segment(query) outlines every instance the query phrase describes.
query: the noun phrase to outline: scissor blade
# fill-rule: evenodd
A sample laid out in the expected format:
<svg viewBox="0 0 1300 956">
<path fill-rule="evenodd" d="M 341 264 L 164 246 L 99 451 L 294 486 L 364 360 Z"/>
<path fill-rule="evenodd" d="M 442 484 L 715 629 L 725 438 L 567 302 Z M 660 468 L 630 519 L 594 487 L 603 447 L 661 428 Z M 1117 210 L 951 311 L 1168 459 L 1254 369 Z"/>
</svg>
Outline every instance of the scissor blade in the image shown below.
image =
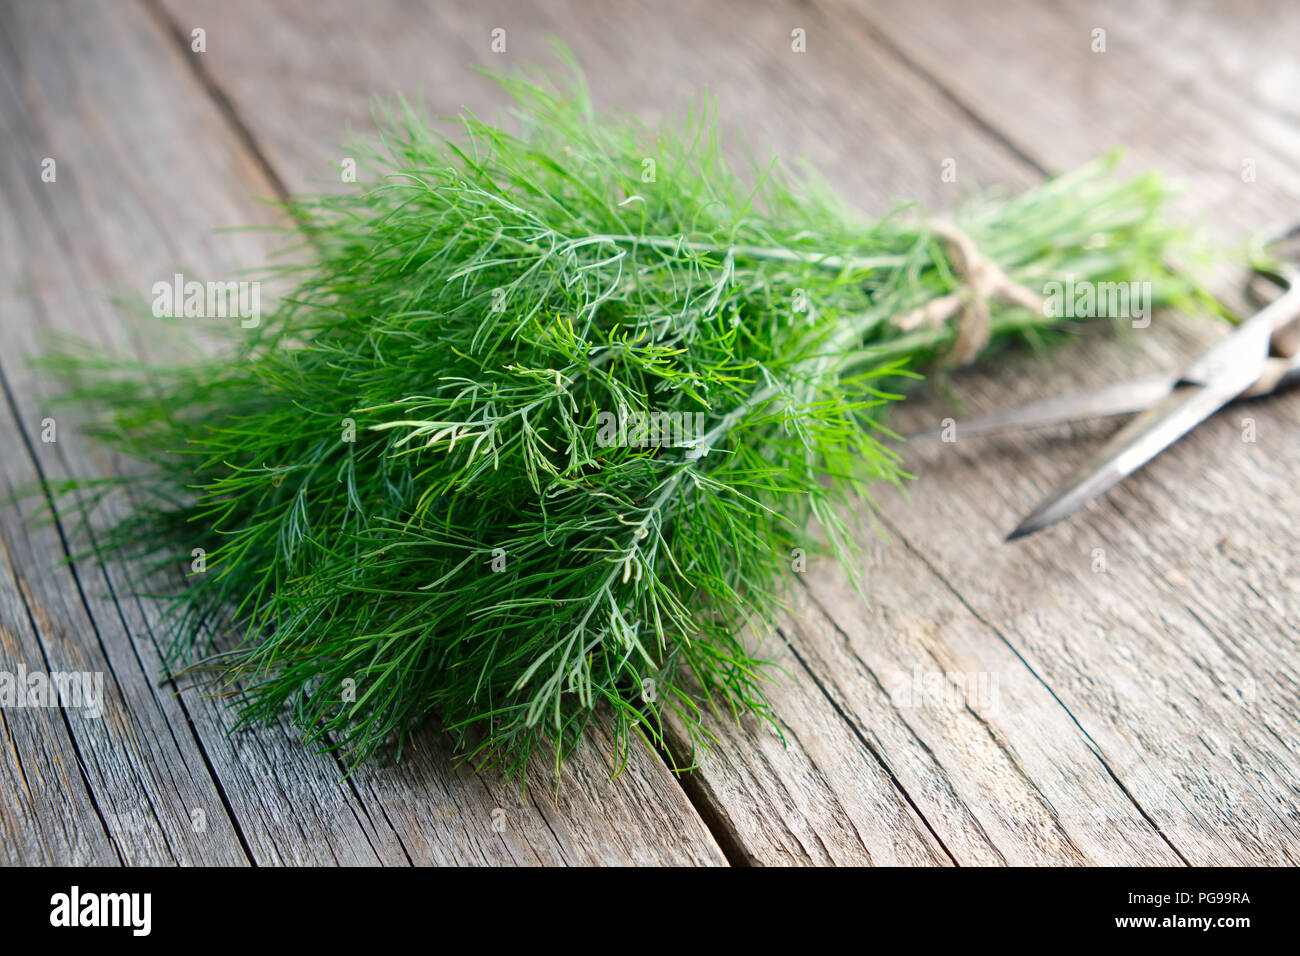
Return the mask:
<svg viewBox="0 0 1300 956">
<path fill-rule="evenodd" d="M 1086 393 L 1055 397 L 970 419 L 955 422 L 954 437 L 981 436 L 1135 413 L 1149 409 L 1170 394 L 1177 376 L 1164 375 L 1116 384 Z M 907 441 L 939 440 L 947 430 L 941 427 L 907 435 Z"/>
<path fill-rule="evenodd" d="M 1300 301 L 1300 287 L 1293 287 L 1288 293 L 1247 320 L 1183 371 L 1174 390 L 1162 401 L 1124 426 L 1076 476 L 1061 490 L 1049 497 L 1008 536 L 1008 541 L 1023 537 L 1066 517 L 1126 477 L 1257 382 L 1265 368 L 1273 331 L 1292 317 Z"/>
<path fill-rule="evenodd" d="M 1163 400 L 1124 426 L 1074 478 L 1035 509 L 1005 539 L 1011 541 L 1038 531 L 1068 516 L 1124 479 L 1229 402 L 1241 390 L 1233 383 L 1229 385 L 1183 385 L 1176 388 Z"/>
</svg>

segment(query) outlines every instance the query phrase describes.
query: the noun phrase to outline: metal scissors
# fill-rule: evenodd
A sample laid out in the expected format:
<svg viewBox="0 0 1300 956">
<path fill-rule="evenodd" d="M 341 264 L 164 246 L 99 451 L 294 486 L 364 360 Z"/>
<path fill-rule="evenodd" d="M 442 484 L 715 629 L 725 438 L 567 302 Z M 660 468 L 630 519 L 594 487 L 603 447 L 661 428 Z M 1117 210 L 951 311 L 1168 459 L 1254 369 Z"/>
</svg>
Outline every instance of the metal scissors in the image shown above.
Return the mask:
<svg viewBox="0 0 1300 956">
<path fill-rule="evenodd" d="M 1075 474 L 1028 515 L 1006 538 L 1008 542 L 1031 534 L 1065 518 L 1124 479 L 1227 404 L 1272 393 L 1300 382 L 1300 269 L 1281 261 L 1255 270 L 1285 291 L 1178 373 L 1121 383 L 1080 395 L 1062 396 L 956 423 L 955 434 L 962 437 L 1049 426 L 1089 419 L 1137 413 Z M 939 438 L 942 428 L 907 436 L 909 441 Z M 1300 236 L 1300 224 L 1268 244 L 1274 245 Z"/>
</svg>

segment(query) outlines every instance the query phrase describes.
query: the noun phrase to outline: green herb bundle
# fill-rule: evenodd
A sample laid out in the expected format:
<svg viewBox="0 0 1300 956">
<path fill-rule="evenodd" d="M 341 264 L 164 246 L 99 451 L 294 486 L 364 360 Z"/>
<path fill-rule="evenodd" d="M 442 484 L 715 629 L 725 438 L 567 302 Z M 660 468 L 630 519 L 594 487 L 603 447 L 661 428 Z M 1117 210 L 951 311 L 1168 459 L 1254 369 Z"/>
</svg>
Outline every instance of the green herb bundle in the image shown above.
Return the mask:
<svg viewBox="0 0 1300 956">
<path fill-rule="evenodd" d="M 463 753 L 518 773 L 539 746 L 561 759 L 596 713 L 608 714 L 624 747 L 635 732 L 659 743 L 668 710 L 698 739 L 703 708 L 765 715 L 764 670 L 746 634 L 769 627 L 801 554 L 822 547 L 851 562 L 855 529 L 848 518 L 875 482 L 905 478 L 880 416 L 905 378 L 953 348 L 957 318 L 902 330 L 897 316 L 966 288 L 945 245 L 913 210 L 865 223 L 820 183 L 777 166 L 735 170 L 723 156 L 709 109 L 655 131 L 594 113 L 580 81 L 501 79 L 516 106 L 517 134 L 467 115 L 449 140 L 405 106 L 384 117 L 381 142 L 361 163 L 371 177 L 348 192 L 294 200 L 288 208 L 312 255 L 309 267 L 285 271 L 297 289 L 254 329 L 239 330 L 227 355 L 151 364 L 65 357 L 49 363 L 72 378 L 71 399 L 100 409 L 90 433 L 148 466 L 128 483 L 136 503 L 128 517 L 93 534 L 100 559 L 131 557 L 149 572 L 204 550 L 206 561 L 166 603 L 173 661 L 199 656 L 236 690 L 244 721 L 271 719 L 288 707 L 307 737 L 355 762 L 406 736 L 429 714 L 457 733 Z M 976 203 L 956 220 L 982 253 L 1031 290 L 1051 279 L 1150 281 L 1165 294 L 1177 285 L 1162 263 L 1175 233 L 1158 219 L 1167 190 L 1155 176 L 1121 180 L 1103 163 L 1011 199 Z M 1038 311 L 990 302 L 994 342 L 1061 324 Z"/>
</svg>

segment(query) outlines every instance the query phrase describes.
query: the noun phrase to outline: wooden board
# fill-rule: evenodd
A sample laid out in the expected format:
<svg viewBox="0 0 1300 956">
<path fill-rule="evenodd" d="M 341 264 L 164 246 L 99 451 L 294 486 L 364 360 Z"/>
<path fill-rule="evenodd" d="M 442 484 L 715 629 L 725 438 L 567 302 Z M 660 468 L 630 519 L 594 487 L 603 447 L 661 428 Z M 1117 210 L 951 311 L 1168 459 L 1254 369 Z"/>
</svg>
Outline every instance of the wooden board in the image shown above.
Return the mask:
<svg viewBox="0 0 1300 956">
<path fill-rule="evenodd" d="M 0 586 L 3 667 L 24 659 L 107 670 L 115 701 L 101 723 L 54 711 L 0 711 L 8 746 L 0 765 L 0 860 L 127 862 L 722 862 L 929 864 L 1291 863 L 1299 854 L 1297 700 L 1296 442 L 1297 395 L 1223 414 L 1077 520 L 1011 547 L 1000 536 L 1109 431 L 1106 425 L 915 451 L 908 495 L 883 494 L 887 535 L 866 541 L 865 607 L 839 569 L 817 562 L 799 577 L 772 653 L 784 667 L 772 697 L 783 739 L 766 726 L 713 723 L 717 743 L 695 772 L 675 781 L 658 755 L 642 750 L 629 774 L 610 784 L 599 737 L 559 784 L 535 784 L 526 799 L 501 781 L 452 768 L 444 742 L 430 736 L 402 765 L 368 767 L 341 787 L 335 762 L 300 750 L 287 727 L 227 738 L 231 715 L 219 702 L 153 688 L 159 662 L 148 609 L 94 568 L 48 571 L 64 544 L 7 511 L 0 532 L 7 568 Z M 1296 14 L 1275 3 L 1183 11 L 1174 5 L 946 4 L 917 0 L 783 2 L 454 4 L 153 0 L 108 14 L 48 4 L 0 21 L 7 56 L 0 74 L 0 123 L 29 166 L 0 171 L 0 295 L 6 296 L 1 367 L 9 409 L 5 482 L 118 467 L 90 456 L 68 428 L 54 447 L 38 440 L 46 388 L 21 367 L 41 328 L 60 326 L 120 342 L 129 324 L 90 291 L 120 283 L 135 294 L 175 266 L 220 272 L 257 263 L 274 242 L 261 235 L 212 235 L 213 226 L 269 221 L 251 197 L 335 184 L 347 125 L 365 131 L 372 97 L 409 94 L 437 113 L 492 112 L 502 100 L 473 69 L 550 59 L 550 37 L 565 41 L 585 65 L 599 104 L 654 121 L 707 86 L 725 122 L 761 149 L 809 157 L 864 213 L 881 214 L 907 198 L 945 209 L 985 185 L 1018 190 L 1124 141 L 1133 166 L 1162 166 L 1190 183 L 1178 210 L 1232 241 L 1295 207 L 1300 131 L 1291 99 Z M 1096 333 L 1045 361 L 1015 354 L 951 382 L 971 412 L 1178 364 L 1223 330 L 1164 318 L 1124 342 Z M 918 425 L 955 413 L 932 392 L 910 401 L 899 422 Z M 39 156 L 60 155 L 60 183 L 39 182 Z M 207 809 L 207 834 L 192 833 L 192 809 Z M 205 30 L 206 54 L 188 48 L 195 28 Z M 1242 442 L 1241 418 L 1253 418 L 1257 441 Z M 790 49 L 793 29 L 806 31 L 807 53 Z M 1107 51 L 1092 53 L 1093 30 L 1106 29 Z M 495 28 L 506 30 L 506 52 L 491 52 Z M 687 760 L 690 745 L 676 733 L 673 756 Z M 957 183 L 939 178 L 947 159 L 956 161 Z M 496 808 L 511 822 L 503 834 L 490 826 Z"/>
<path fill-rule="evenodd" d="M 304 750 L 296 733 L 283 726 L 227 737 L 233 716 L 222 702 L 154 686 L 162 667 L 150 609 L 132 599 L 115 576 L 86 565 L 57 566 L 67 551 L 63 526 L 38 532 L 12 508 L 4 512 L 3 648 L 5 668 L 104 672 L 106 712 L 98 721 L 56 710 L 5 709 L 6 772 L 15 784 L 3 790 L 3 862 L 154 863 L 718 863 L 723 854 L 657 755 L 639 748 L 620 786 L 609 785 L 608 742 L 597 737 L 557 782 L 539 766 L 529 798 L 503 780 L 452 767 L 445 744 L 431 736 L 400 768 L 375 767 L 344 782 L 336 759 Z M 24 359 L 39 350 L 38 333 L 56 328 L 123 345 L 128 322 L 106 297 L 120 291 L 140 302 L 152 283 L 178 269 L 208 276 L 258 264 L 274 244 L 259 233 L 213 235 L 215 227 L 264 223 L 269 213 L 254 200 L 275 194 L 274 182 L 229 123 L 165 25 L 145 7 L 22 5 L 5 22 L 5 44 L 24 55 L 3 58 L 0 111 L 10 163 L 3 170 L 3 272 L 5 348 L 0 360 L 6 397 L 4 479 L 10 488 L 41 478 L 99 474 L 114 464 L 97 459 L 62 416 L 54 444 L 39 440 L 50 383 L 32 377 Z M 56 157 L 56 182 L 41 182 L 41 159 Z"/>
<path fill-rule="evenodd" d="M 1010 547 L 997 542 L 1019 515 L 1088 455 L 1108 428 L 1093 429 L 1075 440 L 1058 432 L 981 446 L 973 439 L 940 448 L 921 464 L 923 478 L 910 492 L 919 507 L 898 511 L 894 530 L 1036 675 L 1084 732 L 1112 775 L 1182 857 L 1193 863 L 1294 863 L 1297 855 L 1296 615 L 1298 587 L 1294 481 L 1300 397 L 1294 393 L 1222 414 L 1074 521 Z M 931 4 L 888 3 L 876 8 L 869 22 L 910 63 L 986 118 L 995 116 L 1003 137 L 1046 169 L 1064 169 L 1119 142 L 1128 143 L 1131 165 L 1166 168 L 1189 184 L 1180 207 L 1225 243 L 1295 217 L 1300 130 L 1279 117 L 1275 88 L 1295 65 L 1283 41 L 1300 25 L 1294 8 L 1263 5 L 1249 12 L 1152 6 L 1140 17 L 1119 3 L 1075 8 L 1010 2 L 957 28 Z M 1001 377 L 969 376 L 957 385 L 973 409 L 987 408 L 1055 389 L 1080 389 L 1114 380 L 1124 367 L 1139 373 L 1187 361 L 1223 330 L 1165 320 L 1138 334 L 1129 347 L 1101 342 L 1040 370 L 1016 364 Z M 1107 29 L 1107 52 L 1093 54 L 1089 40 L 1095 28 Z M 934 421 L 942 406 L 911 410 Z M 1246 158 L 1255 161 L 1256 177 L 1242 177 Z M 1006 37 L 1014 31 L 1019 53 L 1010 57 Z M 1227 281 L 1241 282 L 1240 268 L 1222 271 Z"/>
</svg>

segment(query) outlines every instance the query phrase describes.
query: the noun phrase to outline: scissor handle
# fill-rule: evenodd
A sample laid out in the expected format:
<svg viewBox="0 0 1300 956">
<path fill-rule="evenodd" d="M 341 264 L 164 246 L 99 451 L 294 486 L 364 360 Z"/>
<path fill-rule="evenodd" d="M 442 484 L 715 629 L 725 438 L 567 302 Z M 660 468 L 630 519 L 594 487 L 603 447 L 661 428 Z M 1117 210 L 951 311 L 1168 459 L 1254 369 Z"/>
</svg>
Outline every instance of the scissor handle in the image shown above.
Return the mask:
<svg viewBox="0 0 1300 956">
<path fill-rule="evenodd" d="M 1255 397 L 1300 384 L 1300 273 L 1289 263 L 1274 269 L 1258 269 L 1256 275 L 1257 279 L 1265 279 L 1282 293 L 1273 297 L 1269 306 L 1274 307 L 1283 299 L 1290 299 L 1298 303 L 1291 307 L 1291 315 L 1282 319 L 1274 328 L 1269 340 L 1270 356 L 1266 359 L 1259 378 L 1251 387 L 1244 392 L 1242 397 Z M 1262 298 L 1258 284 L 1252 284 L 1252 293 L 1258 298 Z"/>
</svg>

